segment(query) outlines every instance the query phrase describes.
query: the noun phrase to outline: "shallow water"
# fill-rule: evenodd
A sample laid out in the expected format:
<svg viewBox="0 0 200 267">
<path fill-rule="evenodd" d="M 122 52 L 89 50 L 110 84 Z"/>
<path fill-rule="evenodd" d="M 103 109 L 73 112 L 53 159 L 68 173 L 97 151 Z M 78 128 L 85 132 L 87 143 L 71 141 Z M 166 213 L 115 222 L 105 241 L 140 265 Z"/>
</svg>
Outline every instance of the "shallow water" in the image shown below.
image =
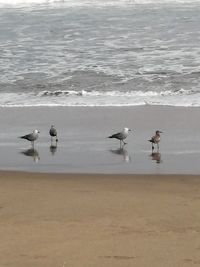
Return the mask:
<svg viewBox="0 0 200 267">
<path fill-rule="evenodd" d="M 200 174 L 200 169 L 199 159 L 200 157 L 200 128 L 197 122 L 200 112 L 199 108 L 150 107 L 112 108 L 107 107 L 99 108 L 93 108 L 65 107 L 63 108 L 1 108 L 0 117 L 1 130 L 0 135 L 0 169 L 11 170 L 18 170 L 42 172 L 87 173 L 119 173 L 184 174 Z M 119 141 L 107 138 L 108 136 L 121 130 L 125 126 L 132 129 L 127 139 L 127 145 L 120 149 Z M 155 149 L 152 154 L 151 145 L 148 141 L 158 128 L 163 131 L 161 138 L 160 148 L 159 152 Z M 17 137 L 33 131 L 34 128 L 40 130 L 39 138 L 35 143 L 35 150 L 32 150 L 30 142 Z M 58 143 L 56 148 L 55 141 L 51 144 L 49 133 L 49 128 L 53 121 L 58 131 Z M 155 119 L 156 114 L 160 115 Z"/>
</svg>

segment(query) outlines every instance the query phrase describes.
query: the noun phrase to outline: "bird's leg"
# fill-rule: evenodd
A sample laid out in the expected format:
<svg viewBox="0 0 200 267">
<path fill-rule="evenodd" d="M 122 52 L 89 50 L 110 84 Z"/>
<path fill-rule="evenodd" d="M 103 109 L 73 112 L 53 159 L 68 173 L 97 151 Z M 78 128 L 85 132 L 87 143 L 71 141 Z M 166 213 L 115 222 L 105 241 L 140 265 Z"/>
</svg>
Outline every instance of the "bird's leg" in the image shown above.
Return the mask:
<svg viewBox="0 0 200 267">
<path fill-rule="evenodd" d="M 126 145 L 127 143 L 126 142 L 122 140 L 123 144 Z"/>
<path fill-rule="evenodd" d="M 57 135 L 56 138 L 55 146 L 57 149 L 57 144 L 58 140 Z"/>
<path fill-rule="evenodd" d="M 154 147 L 153 142 L 152 144 L 152 153 L 154 149 Z"/>
<path fill-rule="evenodd" d="M 159 144 L 157 142 L 157 149 L 159 152 Z"/>
<path fill-rule="evenodd" d="M 32 147 L 34 150 L 34 141 L 31 141 Z"/>
</svg>

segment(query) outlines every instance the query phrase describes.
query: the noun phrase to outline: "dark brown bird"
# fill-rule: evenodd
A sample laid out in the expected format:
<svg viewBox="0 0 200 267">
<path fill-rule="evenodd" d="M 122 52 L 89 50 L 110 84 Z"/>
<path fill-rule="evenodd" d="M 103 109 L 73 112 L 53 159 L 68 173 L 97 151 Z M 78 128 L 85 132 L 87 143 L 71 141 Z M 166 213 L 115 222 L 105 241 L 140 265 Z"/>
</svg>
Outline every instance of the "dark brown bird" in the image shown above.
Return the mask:
<svg viewBox="0 0 200 267">
<path fill-rule="evenodd" d="M 162 131 L 157 130 L 155 135 L 150 138 L 152 139 L 148 140 L 148 141 L 152 143 L 152 152 L 154 149 L 154 144 L 157 144 L 157 148 L 159 151 L 159 143 L 161 139 L 160 137 L 160 133 L 162 133 Z"/>
<path fill-rule="evenodd" d="M 56 142 L 58 142 L 57 131 L 54 125 L 52 125 L 49 131 L 49 133 L 51 137 L 51 142 L 52 142 L 54 137 L 56 137 Z"/>
</svg>

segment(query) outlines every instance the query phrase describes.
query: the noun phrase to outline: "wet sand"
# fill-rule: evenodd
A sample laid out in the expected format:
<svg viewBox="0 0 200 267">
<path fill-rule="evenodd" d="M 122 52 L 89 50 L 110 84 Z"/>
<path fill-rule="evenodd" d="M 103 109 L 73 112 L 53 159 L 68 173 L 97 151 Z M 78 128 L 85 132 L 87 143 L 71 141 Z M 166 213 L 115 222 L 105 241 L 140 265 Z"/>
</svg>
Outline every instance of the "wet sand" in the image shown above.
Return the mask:
<svg viewBox="0 0 200 267">
<path fill-rule="evenodd" d="M 200 156 L 200 127 L 198 121 L 199 120 L 200 108 L 170 107 L 148 106 L 141 106 L 137 107 L 68 107 L 6 108 L 0 108 L 0 122 L 1 126 L 0 141 L 0 170 L 12 170 L 42 172 L 89 173 L 109 173 L 172 174 L 200 174 L 200 164 L 197 163 Z M 127 139 L 128 144 L 121 151 L 118 141 L 107 138 L 107 136 L 120 130 L 125 126 L 131 128 L 132 131 Z M 152 136 L 157 129 L 163 131 L 159 154 L 151 154 L 151 145 L 147 140 Z M 39 129 L 41 133 L 38 140 L 35 145 L 35 151 L 30 151 L 30 144 L 26 140 L 22 140 L 17 137 L 33 131 L 33 129 Z M 50 139 L 48 131 L 52 123 L 57 127 L 59 141 L 57 147 L 51 147 Z"/>
<path fill-rule="evenodd" d="M 198 266 L 200 262 L 200 215 L 199 211 L 200 201 L 200 176 L 156 175 L 119 175 L 43 174 L 15 172 L 0 172 L 0 213 L 1 217 L 0 228 L 1 241 L 0 246 L 0 266 L 15 267 L 54 267 L 111 266 L 149 266 L 174 266 Z"/>
</svg>

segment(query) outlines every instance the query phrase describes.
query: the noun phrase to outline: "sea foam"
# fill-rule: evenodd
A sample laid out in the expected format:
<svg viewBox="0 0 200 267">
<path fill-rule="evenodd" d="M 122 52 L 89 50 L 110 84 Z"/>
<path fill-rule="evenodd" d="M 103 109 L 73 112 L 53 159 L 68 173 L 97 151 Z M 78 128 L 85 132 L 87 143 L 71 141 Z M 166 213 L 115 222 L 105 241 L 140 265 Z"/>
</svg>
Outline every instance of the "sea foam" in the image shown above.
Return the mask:
<svg viewBox="0 0 200 267">
<path fill-rule="evenodd" d="M 145 92 L 141 91 L 129 91 L 125 92 L 119 91 L 91 91 L 83 90 L 79 91 L 71 90 L 63 90 L 49 91 L 45 90 L 38 93 L 30 92 L 32 93 L 0 93 L 0 107 L 31 107 L 46 106 L 50 107 L 59 106 L 83 106 L 87 107 L 102 106 L 127 106 L 150 105 L 179 106 L 191 107 L 196 106 L 200 106 L 200 93 L 191 90 L 191 91 L 182 89 L 175 91 L 160 91 L 162 92 L 149 91 Z"/>
<path fill-rule="evenodd" d="M 70 6 L 120 6 L 124 5 L 147 4 L 169 4 L 188 3 L 188 4 L 195 3 L 199 3 L 199 0 L 105 0 L 107 1 L 98 0 L 92 1 L 94 0 L 81 0 L 77 1 L 71 0 L 0 0 L 0 4 L 7 5 L 13 5 L 13 6 L 18 5 L 22 5 L 43 4 L 64 4 Z"/>
</svg>

